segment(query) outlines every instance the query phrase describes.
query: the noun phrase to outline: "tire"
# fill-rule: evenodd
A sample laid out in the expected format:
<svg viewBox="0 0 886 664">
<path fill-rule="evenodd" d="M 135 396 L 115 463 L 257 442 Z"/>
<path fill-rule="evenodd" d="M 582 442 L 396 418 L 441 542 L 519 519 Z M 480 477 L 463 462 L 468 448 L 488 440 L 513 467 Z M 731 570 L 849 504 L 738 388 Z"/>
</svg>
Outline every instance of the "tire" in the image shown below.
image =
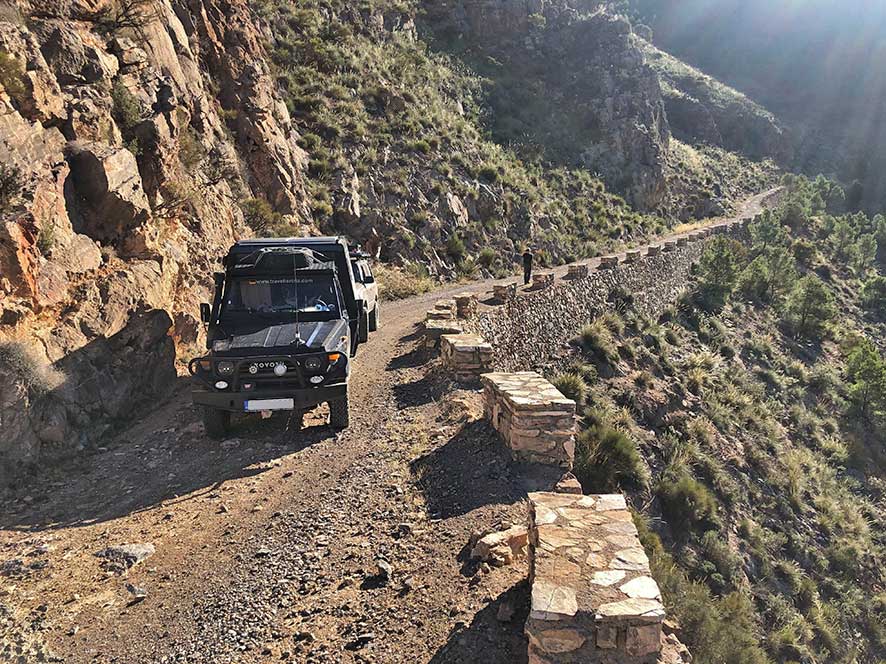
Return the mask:
<svg viewBox="0 0 886 664">
<path fill-rule="evenodd" d="M 293 433 L 297 433 L 301 431 L 304 427 L 304 420 L 305 412 L 293 412 L 291 416 L 289 421 L 290 429 Z"/>
<path fill-rule="evenodd" d="M 369 315 L 368 326 L 369 332 L 374 332 L 378 330 L 379 318 L 379 304 L 377 303 L 375 307 Z"/>
<path fill-rule="evenodd" d="M 347 394 L 343 397 L 338 399 L 332 400 L 328 402 L 330 414 L 330 424 L 333 429 L 340 430 L 348 428 L 349 424 L 349 404 Z"/>
<path fill-rule="evenodd" d="M 360 314 L 358 325 L 358 339 L 360 343 L 364 343 L 368 341 L 369 325 L 368 321 L 369 317 L 368 313 L 364 312 Z"/>
<path fill-rule="evenodd" d="M 231 421 L 231 412 L 211 407 L 205 406 L 203 409 L 203 418 L 204 428 L 208 436 L 215 439 L 221 439 L 225 438 L 229 430 Z"/>
</svg>

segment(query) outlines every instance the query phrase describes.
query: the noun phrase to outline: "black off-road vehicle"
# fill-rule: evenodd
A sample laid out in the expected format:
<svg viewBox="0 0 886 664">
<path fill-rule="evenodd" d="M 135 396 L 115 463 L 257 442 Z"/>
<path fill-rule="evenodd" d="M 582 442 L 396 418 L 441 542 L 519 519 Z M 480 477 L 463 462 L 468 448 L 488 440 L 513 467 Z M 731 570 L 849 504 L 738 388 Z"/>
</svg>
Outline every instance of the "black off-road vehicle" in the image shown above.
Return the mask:
<svg viewBox="0 0 886 664">
<path fill-rule="evenodd" d="M 224 437 L 234 413 L 293 411 L 299 421 L 304 413 L 325 402 L 329 404 L 331 426 L 342 430 L 349 425 L 348 382 L 352 359 L 359 344 L 363 303 L 356 299 L 347 244 L 339 238 L 252 240 L 235 244 L 224 261 L 225 271 L 216 274 L 214 304 L 201 304 L 201 316 L 207 327 L 208 356 L 192 360 L 188 366 L 195 382 L 193 402 L 203 407 L 205 428 L 212 437 Z"/>
</svg>

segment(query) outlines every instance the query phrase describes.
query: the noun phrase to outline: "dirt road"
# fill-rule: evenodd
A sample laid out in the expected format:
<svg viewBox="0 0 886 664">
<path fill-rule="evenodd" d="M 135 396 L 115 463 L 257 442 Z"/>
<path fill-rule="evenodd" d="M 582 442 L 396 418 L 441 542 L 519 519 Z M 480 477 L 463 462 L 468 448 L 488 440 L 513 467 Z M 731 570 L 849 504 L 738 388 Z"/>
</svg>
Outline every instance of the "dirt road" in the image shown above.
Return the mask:
<svg viewBox="0 0 886 664">
<path fill-rule="evenodd" d="M 523 494 L 495 437 L 481 421 L 478 395 L 449 384 L 433 367 L 432 356 L 420 348 L 416 327 L 433 301 L 457 291 L 490 289 L 492 280 L 384 305 L 382 327 L 360 351 L 353 374 L 351 429 L 336 435 L 323 425 L 323 413 L 307 419 L 305 431 L 291 431 L 286 417 L 238 422 L 232 439 L 221 445 L 204 437 L 183 378 L 170 401 L 112 440 L 107 447 L 31 481 L 26 492 L 9 496 L 0 516 L 0 661 L 104 662 L 502 662 L 524 662 L 525 562 L 492 569 L 469 562 L 465 548 L 472 531 L 508 526 L 525 518 Z M 127 571 L 107 570 L 95 553 L 106 547 L 134 543 L 151 543 L 156 553 Z M 762 209 L 763 194 L 742 206 L 741 217 Z"/>
</svg>

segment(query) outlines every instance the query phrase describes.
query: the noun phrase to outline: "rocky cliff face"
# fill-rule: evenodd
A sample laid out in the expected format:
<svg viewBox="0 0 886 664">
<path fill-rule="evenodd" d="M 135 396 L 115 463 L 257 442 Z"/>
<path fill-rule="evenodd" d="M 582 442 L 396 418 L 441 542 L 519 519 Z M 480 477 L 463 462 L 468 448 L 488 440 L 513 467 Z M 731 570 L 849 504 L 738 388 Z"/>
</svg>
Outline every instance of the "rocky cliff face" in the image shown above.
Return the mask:
<svg viewBox="0 0 886 664">
<path fill-rule="evenodd" d="M 646 211 L 655 210 L 664 200 L 666 155 L 670 136 L 659 79 L 645 61 L 628 19 L 606 12 L 599 2 L 577 1 L 472 2 L 459 0 L 434 4 L 427 10 L 439 33 L 464 40 L 475 58 L 495 63 L 484 71 L 494 82 L 493 103 L 497 128 L 505 133 L 526 134 L 548 148 L 549 157 L 598 173 L 608 186 L 623 194 L 632 204 Z"/>
<path fill-rule="evenodd" d="M 66 378 L 35 401 L 22 380 L 4 388 L 0 416 L 5 444 L 17 443 L 19 461 L 39 455 L 40 444 L 71 448 L 102 433 L 97 424 L 129 416 L 133 402 L 161 397 L 174 378 L 172 337 L 186 343 L 195 342 L 199 328 L 195 317 L 216 259 L 235 237 L 246 232 L 238 201 L 255 191 L 295 224 L 307 222 L 302 176 L 306 161 L 285 105 L 278 98 L 247 3 L 237 0 L 167 0 L 163 2 L 84 0 L 21 3 L 0 13 L 0 49 L 6 65 L 0 78 L 0 152 L 6 184 L 0 229 L 0 340 L 18 340 L 38 365 L 53 362 Z"/>
</svg>

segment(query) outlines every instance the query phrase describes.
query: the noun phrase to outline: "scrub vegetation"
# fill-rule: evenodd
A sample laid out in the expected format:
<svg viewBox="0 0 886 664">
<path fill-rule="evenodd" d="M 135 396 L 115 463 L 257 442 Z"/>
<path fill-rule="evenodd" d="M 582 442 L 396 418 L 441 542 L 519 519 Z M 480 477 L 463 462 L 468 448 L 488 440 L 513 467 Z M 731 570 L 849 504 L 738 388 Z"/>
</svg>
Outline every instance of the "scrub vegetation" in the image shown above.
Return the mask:
<svg viewBox="0 0 886 664">
<path fill-rule="evenodd" d="M 676 305 L 651 321 L 627 306 L 587 326 L 575 340 L 575 367 L 558 381 L 586 403 L 576 453 L 576 473 L 587 493 L 622 489 L 632 497 L 641 534 L 670 612 L 678 618 L 696 661 L 711 664 L 761 662 L 881 662 L 886 654 L 886 510 L 883 505 L 886 488 L 886 362 L 883 344 L 881 250 L 886 247 L 886 222 L 881 215 L 846 214 L 843 190 L 828 180 L 788 177 L 788 196 L 779 209 L 763 214 L 749 227 L 749 244 L 721 238 L 708 243 L 690 289 Z"/>
</svg>

